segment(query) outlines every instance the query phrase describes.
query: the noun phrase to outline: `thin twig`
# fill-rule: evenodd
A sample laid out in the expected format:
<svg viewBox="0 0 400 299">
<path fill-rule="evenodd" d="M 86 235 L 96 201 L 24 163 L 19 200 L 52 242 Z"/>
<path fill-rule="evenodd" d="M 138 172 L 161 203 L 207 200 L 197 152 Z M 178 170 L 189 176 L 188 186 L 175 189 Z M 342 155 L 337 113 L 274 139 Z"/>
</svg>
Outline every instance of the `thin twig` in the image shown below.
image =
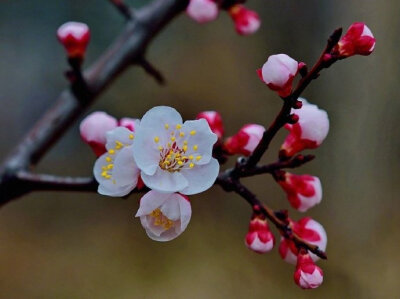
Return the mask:
<svg viewBox="0 0 400 299">
<path fill-rule="evenodd" d="M 123 0 L 109 0 L 119 11 L 127 20 L 131 20 L 133 17 L 132 11 L 130 7 L 125 4 Z"/>
</svg>

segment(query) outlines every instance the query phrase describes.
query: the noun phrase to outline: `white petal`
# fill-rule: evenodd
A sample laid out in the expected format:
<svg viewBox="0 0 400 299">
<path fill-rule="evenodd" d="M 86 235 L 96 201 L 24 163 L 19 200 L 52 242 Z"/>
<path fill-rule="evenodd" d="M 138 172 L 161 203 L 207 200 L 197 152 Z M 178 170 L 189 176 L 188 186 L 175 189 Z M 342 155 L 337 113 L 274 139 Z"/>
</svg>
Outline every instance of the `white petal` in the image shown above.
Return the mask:
<svg viewBox="0 0 400 299">
<path fill-rule="evenodd" d="M 218 138 L 217 135 L 212 132 L 208 123 L 205 119 L 201 119 L 197 120 L 187 121 L 183 124 L 181 132 L 182 131 L 185 133 L 186 139 L 188 142 L 188 150 L 185 155 L 201 156 L 201 159 L 198 161 L 194 160 L 194 163 L 199 165 L 206 164 L 209 162 L 212 156 L 213 145 L 215 144 Z M 192 147 L 196 145 L 198 149 L 195 151 Z M 191 136 L 190 132 L 195 132 L 195 134 Z"/>
<path fill-rule="evenodd" d="M 139 170 L 135 163 L 133 156 L 133 151 L 132 146 L 129 146 L 122 149 L 116 156 L 114 162 L 114 166 L 112 174 L 113 179 L 120 185 L 124 185 L 131 184 L 136 186 L 138 180 L 139 174 Z"/>
<path fill-rule="evenodd" d="M 115 149 L 117 141 L 123 144 L 124 145 L 132 145 L 134 139 L 132 138 L 133 134 L 130 130 L 124 127 L 118 127 L 106 133 L 107 142 L 106 145 L 106 150 Z"/>
<path fill-rule="evenodd" d="M 111 164 L 106 161 L 106 157 L 109 156 L 107 153 L 101 156 L 96 160 L 93 171 L 96 180 L 99 184 L 98 191 L 99 194 L 117 197 L 125 196 L 136 187 L 138 176 L 138 169 L 131 163 L 127 163 L 127 166 L 133 168 L 127 170 L 126 173 L 130 175 L 127 177 L 122 177 L 122 180 L 119 180 L 113 177 L 109 179 L 105 178 L 101 175 L 103 171 L 102 167 Z M 121 160 L 125 161 L 124 156 Z M 112 175 L 114 170 L 113 168 L 112 173 Z M 116 155 L 116 159 L 118 155 Z"/>
<path fill-rule="evenodd" d="M 181 222 L 180 229 L 182 233 L 186 228 L 190 221 L 192 212 L 191 207 L 191 205 L 188 199 L 182 196 L 182 195 L 177 194 L 175 195 L 181 197 L 179 198 L 180 216 L 181 220 L 179 221 Z"/>
<path fill-rule="evenodd" d="M 158 106 L 151 109 L 142 117 L 140 126 L 145 128 L 150 127 L 158 127 L 163 130 L 166 123 L 170 126 L 174 126 L 177 124 L 182 124 L 182 119 L 180 114 L 174 109 L 170 107 L 164 106 Z"/>
<path fill-rule="evenodd" d="M 161 206 L 170 196 L 170 194 L 162 193 L 157 192 L 153 190 L 152 190 L 148 192 L 141 198 L 140 202 L 140 206 L 135 216 L 135 217 L 139 217 L 141 216 L 150 214 L 153 211 Z"/>
<path fill-rule="evenodd" d="M 182 175 L 185 177 L 189 185 L 179 193 L 181 193 L 186 195 L 190 195 L 199 193 L 204 191 L 210 188 L 214 183 L 218 175 L 219 171 L 219 164 L 217 160 L 212 157 L 210 161 L 207 165 L 196 165 L 194 168 L 181 170 Z"/>
<path fill-rule="evenodd" d="M 180 214 L 179 199 L 174 196 L 172 195 L 174 194 L 170 194 L 169 198 L 165 201 L 161 207 L 161 212 L 169 219 L 175 221 L 180 219 Z"/>
<path fill-rule="evenodd" d="M 146 186 L 154 190 L 158 191 L 162 193 L 168 193 L 179 192 L 183 189 L 188 186 L 188 182 L 186 178 L 179 172 L 171 172 L 165 171 L 158 167 L 154 175 L 148 175 L 144 173 L 141 174 L 142 179 Z"/>
</svg>

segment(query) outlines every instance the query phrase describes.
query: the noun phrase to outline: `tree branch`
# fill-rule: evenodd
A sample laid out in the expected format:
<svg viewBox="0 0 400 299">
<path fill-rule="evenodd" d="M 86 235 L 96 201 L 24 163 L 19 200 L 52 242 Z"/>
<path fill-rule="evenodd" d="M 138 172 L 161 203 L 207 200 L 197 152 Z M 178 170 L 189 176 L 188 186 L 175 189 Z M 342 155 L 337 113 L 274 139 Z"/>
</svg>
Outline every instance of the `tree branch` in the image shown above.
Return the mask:
<svg viewBox="0 0 400 299">
<path fill-rule="evenodd" d="M 144 56 L 147 47 L 156 34 L 168 24 L 170 20 L 184 9 L 188 5 L 188 0 L 157 0 L 136 11 L 135 18 L 128 22 L 122 33 L 102 56 L 90 67 L 84 73 L 84 78 L 87 85 L 87 91 L 82 95 L 69 89 L 63 91 L 52 108 L 47 111 L 4 162 L 0 169 L 0 204 L 6 203 L 13 199 L 32 191 L 32 184 L 22 184 L 17 175 L 20 171 L 26 170 L 31 166 L 36 164 L 51 147 L 65 132 L 70 126 L 106 88 L 120 74 L 135 61 Z"/>
</svg>

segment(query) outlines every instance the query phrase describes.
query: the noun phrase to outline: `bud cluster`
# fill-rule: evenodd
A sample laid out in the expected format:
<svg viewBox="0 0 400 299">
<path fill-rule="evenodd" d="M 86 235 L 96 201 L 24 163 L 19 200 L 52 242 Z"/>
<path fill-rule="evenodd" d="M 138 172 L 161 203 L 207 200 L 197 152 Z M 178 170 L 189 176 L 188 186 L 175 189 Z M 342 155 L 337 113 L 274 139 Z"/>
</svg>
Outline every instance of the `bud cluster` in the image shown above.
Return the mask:
<svg viewBox="0 0 400 299">
<path fill-rule="evenodd" d="M 251 10 L 247 8 L 241 4 L 235 4 L 227 8 L 228 13 L 232 20 L 233 20 L 236 32 L 241 35 L 250 35 L 256 32 L 259 28 L 261 24 L 260 18 L 256 12 Z M 190 0 L 189 4 L 186 10 L 187 15 L 191 18 L 197 22 L 201 24 L 210 22 L 216 20 L 218 16 L 221 9 L 220 4 L 221 1 L 211 0 Z"/>
</svg>

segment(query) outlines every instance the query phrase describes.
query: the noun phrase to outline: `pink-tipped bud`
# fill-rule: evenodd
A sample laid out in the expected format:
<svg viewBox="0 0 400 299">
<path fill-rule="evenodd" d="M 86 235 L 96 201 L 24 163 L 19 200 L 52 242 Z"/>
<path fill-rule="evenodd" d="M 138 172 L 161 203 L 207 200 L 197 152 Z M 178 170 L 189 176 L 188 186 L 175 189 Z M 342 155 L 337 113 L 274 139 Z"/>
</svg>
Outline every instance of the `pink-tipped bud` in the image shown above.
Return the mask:
<svg viewBox="0 0 400 299">
<path fill-rule="evenodd" d="M 299 116 L 298 122 L 294 124 L 286 124 L 285 127 L 290 133 L 286 138 L 281 148 L 281 155 L 284 157 L 290 157 L 299 152 L 305 149 L 314 149 L 320 146 L 326 137 L 329 131 L 329 120 L 326 111 L 319 109 L 317 105 L 309 104 L 304 99 L 300 99 L 303 105 L 301 109 L 292 109 L 292 112 Z"/>
<path fill-rule="evenodd" d="M 128 129 L 133 132 L 134 132 L 137 127 L 139 123 L 139 120 L 131 118 L 123 118 L 119 120 L 119 126 L 124 127 Z"/>
<path fill-rule="evenodd" d="M 262 138 L 265 129 L 263 126 L 255 124 L 247 124 L 242 127 L 237 134 L 227 139 L 225 143 L 226 150 L 231 154 L 240 154 L 248 156 L 253 152 L 259 143 Z"/>
<path fill-rule="evenodd" d="M 304 212 L 313 207 L 321 202 L 322 196 L 322 188 L 321 183 L 318 177 L 307 175 L 298 175 L 289 173 L 285 173 L 282 177 L 282 179 L 278 181 L 279 184 L 287 194 L 287 197 L 292 207 L 301 212 Z"/>
<path fill-rule="evenodd" d="M 199 23 L 205 23 L 213 21 L 217 18 L 219 13 L 219 9 L 215 1 L 211 0 L 190 0 L 189 4 L 186 9 L 186 12 L 188 16 L 194 20 Z"/>
<path fill-rule="evenodd" d="M 250 35 L 254 33 L 260 28 L 261 22 L 258 14 L 254 11 L 248 9 L 242 5 L 238 4 L 233 6 L 229 9 L 229 13 L 235 25 L 235 29 L 239 35 Z"/>
<path fill-rule="evenodd" d="M 214 111 L 205 111 L 200 113 L 199 113 L 196 118 L 197 119 L 205 119 L 208 123 L 213 133 L 214 133 L 219 137 L 217 138 L 222 138 L 224 134 L 224 128 L 222 118 L 220 114 L 218 112 Z"/>
<path fill-rule="evenodd" d="M 90 38 L 90 32 L 89 28 L 86 24 L 77 22 L 67 22 L 59 27 L 57 31 L 57 36 L 61 44 L 66 48 L 67 54 L 69 58 L 78 58 L 82 59 L 85 55 L 87 46 L 89 42 Z"/>
<path fill-rule="evenodd" d="M 266 220 L 256 216 L 250 221 L 249 228 L 248 232 L 245 238 L 245 243 L 248 248 L 253 251 L 261 254 L 270 251 L 273 247 L 275 243 L 275 238 L 269 228 L 268 224 Z"/>
<path fill-rule="evenodd" d="M 305 217 L 296 222 L 289 219 L 292 231 L 305 241 L 311 244 L 318 246 L 320 250 L 325 251 L 327 244 L 327 236 L 325 231 L 321 224 L 309 217 Z M 289 263 L 293 264 L 297 264 L 297 256 L 299 252 L 294 242 L 288 239 L 282 237 L 280 243 L 279 252 L 283 260 Z M 319 257 L 311 253 L 310 254 L 313 261 L 317 261 Z"/>
<path fill-rule="evenodd" d="M 267 84 L 269 88 L 275 91 L 282 97 L 286 97 L 290 95 L 292 91 L 292 86 L 293 80 L 296 75 L 298 71 L 298 62 L 285 54 L 277 54 L 269 57 L 267 61 L 259 71 L 258 69 L 258 73 L 261 80 Z"/>
<path fill-rule="evenodd" d="M 323 280 L 323 272 L 321 268 L 315 265 L 315 264 L 308 253 L 301 251 L 298 256 L 296 269 L 294 275 L 294 280 L 297 285 L 303 289 L 313 289 L 318 287 L 322 284 Z"/>
<path fill-rule="evenodd" d="M 342 58 L 343 58 L 355 55 L 362 55 L 366 56 L 371 54 L 375 47 L 376 40 L 373 35 L 370 29 L 363 23 L 358 22 L 351 25 L 346 33 L 340 40 L 332 52 Z"/>
<path fill-rule="evenodd" d="M 104 112 L 94 112 L 89 115 L 81 122 L 80 127 L 80 132 L 81 136 L 85 143 L 89 144 L 96 155 L 99 156 L 106 152 L 105 143 L 106 145 L 106 132 L 110 131 L 118 126 L 117 120 L 113 117 L 109 115 Z"/>
</svg>

